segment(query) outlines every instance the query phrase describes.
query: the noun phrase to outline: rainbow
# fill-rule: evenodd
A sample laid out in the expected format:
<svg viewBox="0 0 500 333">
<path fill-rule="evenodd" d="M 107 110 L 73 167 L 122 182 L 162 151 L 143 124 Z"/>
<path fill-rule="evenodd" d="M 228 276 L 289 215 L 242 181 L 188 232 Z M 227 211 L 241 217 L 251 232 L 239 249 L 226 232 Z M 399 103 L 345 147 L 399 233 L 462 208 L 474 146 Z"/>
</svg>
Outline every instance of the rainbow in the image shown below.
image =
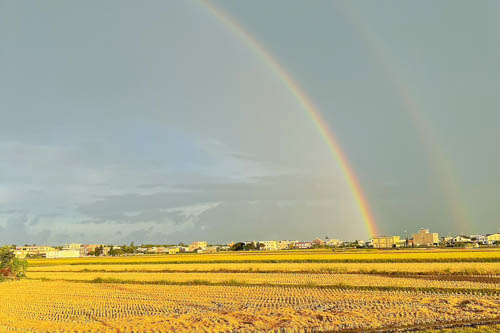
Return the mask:
<svg viewBox="0 0 500 333">
<path fill-rule="evenodd" d="M 356 15 L 355 11 L 350 6 L 348 1 L 337 7 L 352 24 L 366 44 L 383 70 L 388 80 L 394 88 L 401 101 L 429 155 L 431 163 L 430 166 L 440 187 L 444 193 L 448 210 L 453 222 L 457 224 L 461 231 L 470 230 L 468 227 L 469 213 L 467 207 L 460 190 L 448 158 L 446 153 L 439 143 L 439 137 L 429 120 L 424 117 L 420 111 L 421 108 L 413 97 L 407 85 L 402 81 L 401 77 L 392 64 L 398 63 L 391 58 L 390 50 L 373 30 L 366 23 L 366 21 Z"/>
<path fill-rule="evenodd" d="M 292 94 L 310 117 L 312 121 L 333 154 L 344 176 L 356 202 L 363 220 L 371 237 L 379 234 L 374 218 L 355 174 L 340 146 L 337 142 L 334 134 L 329 128 L 327 124 L 309 97 L 300 86 L 293 78 L 266 49 L 261 43 L 260 43 L 239 24 L 221 9 L 217 7 L 207 0 L 200 1 L 209 9 L 211 13 L 227 26 L 242 40 L 246 43 L 249 47 L 272 71 Z"/>
</svg>

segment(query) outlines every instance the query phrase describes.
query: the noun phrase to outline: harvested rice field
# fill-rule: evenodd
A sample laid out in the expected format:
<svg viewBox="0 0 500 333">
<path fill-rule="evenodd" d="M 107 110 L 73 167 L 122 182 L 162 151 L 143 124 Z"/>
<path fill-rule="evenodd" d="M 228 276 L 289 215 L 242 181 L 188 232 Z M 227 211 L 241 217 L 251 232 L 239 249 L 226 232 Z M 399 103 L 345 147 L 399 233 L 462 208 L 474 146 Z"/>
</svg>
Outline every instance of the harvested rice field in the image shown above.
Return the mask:
<svg viewBox="0 0 500 333">
<path fill-rule="evenodd" d="M 200 254 L 196 255 L 142 256 L 111 258 L 31 259 L 26 279 L 0 283 L 0 331 L 36 332 L 385 332 L 393 330 L 434 332 L 460 330 L 464 332 L 495 332 L 500 324 L 500 251 L 473 251 L 434 250 L 428 251 L 355 251 L 340 253 L 320 251 L 301 251 Z"/>
<path fill-rule="evenodd" d="M 267 272 L 292 272 L 315 273 L 327 272 L 332 273 L 371 273 L 409 275 L 407 274 L 423 275 L 500 275 L 500 266 L 498 262 L 472 262 L 434 263 L 429 263 L 314 263 L 205 263 L 151 264 L 78 264 L 66 265 L 30 266 L 28 271 L 35 272 L 152 272 Z"/>
</svg>

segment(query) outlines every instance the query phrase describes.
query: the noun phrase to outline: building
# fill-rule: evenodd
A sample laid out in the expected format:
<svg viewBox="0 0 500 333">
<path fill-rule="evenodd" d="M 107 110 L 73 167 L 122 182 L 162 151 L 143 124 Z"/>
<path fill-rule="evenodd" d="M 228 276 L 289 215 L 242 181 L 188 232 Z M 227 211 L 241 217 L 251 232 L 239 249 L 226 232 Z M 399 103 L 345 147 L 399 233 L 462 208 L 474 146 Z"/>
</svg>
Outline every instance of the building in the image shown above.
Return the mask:
<svg viewBox="0 0 500 333">
<path fill-rule="evenodd" d="M 311 249 L 313 247 L 312 242 L 297 242 L 295 243 L 294 244 L 294 248 L 301 249 Z"/>
<path fill-rule="evenodd" d="M 316 247 L 323 246 L 325 243 L 325 241 L 321 240 L 323 239 L 317 238 L 312 241 L 313 246 L 318 246 Z"/>
<path fill-rule="evenodd" d="M 326 246 L 332 247 L 336 247 L 341 246 L 343 242 L 341 240 L 335 239 L 328 239 L 325 243 Z"/>
<path fill-rule="evenodd" d="M 62 248 L 62 250 L 80 250 L 80 249 L 82 246 L 82 244 L 71 243 L 69 244 L 65 244 Z"/>
<path fill-rule="evenodd" d="M 19 258 L 23 258 L 32 256 L 41 257 L 47 257 L 47 253 L 51 251 L 57 250 L 53 247 L 49 246 L 23 246 L 21 247 L 17 247 L 14 251 L 15 256 Z"/>
<path fill-rule="evenodd" d="M 178 247 L 173 247 L 168 249 L 168 253 L 169 255 L 176 254 L 180 253 L 180 248 Z"/>
<path fill-rule="evenodd" d="M 81 247 L 80 251 L 84 256 L 93 255 L 96 251 L 97 248 L 102 247 L 102 251 L 101 255 L 108 255 L 111 248 L 112 247 L 101 245 L 103 244 L 87 244 L 85 245 L 81 245 Z"/>
<path fill-rule="evenodd" d="M 87 245 L 82 245 L 83 251 L 85 256 L 87 256 L 91 254 L 89 253 L 94 253 L 96 248 L 100 246 L 100 244 L 85 244 Z"/>
<path fill-rule="evenodd" d="M 50 258 L 54 259 L 59 258 L 76 258 L 80 257 L 80 249 L 76 249 L 78 250 L 58 250 L 50 251 L 46 252 L 46 254 L 45 258 Z"/>
<path fill-rule="evenodd" d="M 148 249 L 144 247 L 140 246 L 142 247 L 138 247 L 136 250 L 137 253 L 144 254 L 146 253 Z"/>
<path fill-rule="evenodd" d="M 214 253 L 219 252 L 219 246 L 208 246 L 205 251 L 205 253 Z"/>
<path fill-rule="evenodd" d="M 278 250 L 286 250 L 290 248 L 291 242 L 288 240 L 279 240 L 277 244 Z"/>
<path fill-rule="evenodd" d="M 86 254 L 85 249 L 82 244 L 75 243 L 71 243 L 69 244 L 65 244 L 62 249 L 63 250 L 76 250 L 80 251 L 80 256 L 85 256 Z"/>
<path fill-rule="evenodd" d="M 486 240 L 489 245 L 498 244 L 500 243 L 500 233 L 495 233 L 491 234 L 487 234 L 486 236 Z"/>
<path fill-rule="evenodd" d="M 438 245 L 439 243 L 439 237 L 438 233 L 431 233 L 430 234 L 429 229 L 420 229 L 418 233 L 412 235 L 413 241 L 413 246 L 431 246 Z"/>
<path fill-rule="evenodd" d="M 449 247 L 450 246 L 452 246 L 453 241 L 453 237 L 449 236 L 445 236 L 447 237 L 441 237 L 441 244 L 443 244 Z"/>
<path fill-rule="evenodd" d="M 482 245 L 488 245 L 487 235 L 470 235 L 470 237 L 472 241 Z"/>
<path fill-rule="evenodd" d="M 373 237 L 373 247 L 376 248 L 393 248 L 400 247 L 402 244 L 400 238 L 400 236 L 375 236 L 377 237 Z"/>
<path fill-rule="evenodd" d="M 14 254 L 19 258 L 23 258 L 35 256 L 35 257 L 52 258 L 75 258 L 81 256 L 81 251 L 79 247 L 71 249 L 68 247 L 63 247 L 62 251 L 50 246 L 25 246 L 23 247 L 18 247 L 14 250 Z"/>
<path fill-rule="evenodd" d="M 452 239 L 452 243 L 455 244 L 464 244 L 471 243 L 473 242 L 471 238 L 468 236 L 462 235 L 458 235 L 460 236 L 457 236 Z"/>
<path fill-rule="evenodd" d="M 354 244 L 356 248 L 362 248 L 366 246 L 366 242 L 363 240 L 355 240 Z"/>
<path fill-rule="evenodd" d="M 274 251 L 278 250 L 278 241 L 274 240 L 269 240 L 271 241 L 259 241 L 259 244 L 263 244 L 263 247 L 260 249 L 265 250 Z"/>
<path fill-rule="evenodd" d="M 205 250 L 206 249 L 208 245 L 206 241 L 194 241 L 196 242 L 192 242 L 189 246 L 189 251 L 192 252 L 193 252 L 199 249 Z"/>
<path fill-rule="evenodd" d="M 168 253 L 168 249 L 165 247 L 160 247 L 155 246 L 147 248 L 146 253 L 153 254 L 164 254 Z"/>
</svg>

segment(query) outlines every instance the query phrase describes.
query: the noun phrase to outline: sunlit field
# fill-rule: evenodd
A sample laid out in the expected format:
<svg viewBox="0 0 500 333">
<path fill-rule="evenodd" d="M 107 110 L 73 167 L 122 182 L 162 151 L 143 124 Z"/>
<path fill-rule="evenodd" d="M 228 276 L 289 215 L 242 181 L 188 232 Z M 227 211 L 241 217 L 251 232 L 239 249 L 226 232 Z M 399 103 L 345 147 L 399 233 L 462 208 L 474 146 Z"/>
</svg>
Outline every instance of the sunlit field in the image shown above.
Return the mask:
<svg viewBox="0 0 500 333">
<path fill-rule="evenodd" d="M 449 261 L 456 262 L 500 262 L 500 251 L 490 250 L 461 250 L 433 249 L 431 250 L 417 250 L 379 251 L 375 250 L 345 251 L 334 252 L 325 250 L 311 251 L 245 252 L 241 253 L 227 252 L 212 254 L 190 254 L 168 255 L 159 256 L 155 255 L 134 256 L 124 257 L 92 258 L 44 259 L 37 259 L 29 261 L 31 266 L 57 265 L 64 264 L 76 265 L 85 264 L 121 264 L 125 263 L 134 264 L 180 263 L 227 262 L 293 262 L 417 262 L 445 262 Z"/>
<path fill-rule="evenodd" d="M 40 332 L 204 332 L 322 332 L 358 330 L 419 329 L 436 332 L 452 328 L 470 332 L 470 324 L 483 325 L 471 332 L 493 332 L 500 323 L 500 250 L 425 250 L 363 251 L 345 252 L 303 251 L 197 254 L 162 256 L 138 256 L 111 258 L 39 259 L 31 260 L 26 279 L 0 284 L 0 331 L 10 330 Z"/>
<path fill-rule="evenodd" d="M 381 273 L 397 275 L 426 275 L 431 274 L 438 275 L 500 275 L 500 265 L 496 262 L 466 262 L 394 263 L 300 263 L 293 262 L 281 263 L 185 263 L 167 264 L 163 263 L 153 264 L 142 264 L 138 263 L 132 264 L 125 263 L 117 265 L 113 264 L 92 264 L 88 262 L 80 264 L 60 265 L 54 264 L 43 266 L 34 265 L 29 268 L 29 272 L 147 272 L 303 272 L 307 273 L 311 272 L 350 273 L 359 273 L 374 274 Z"/>
<path fill-rule="evenodd" d="M 309 286 L 313 285 L 322 286 L 376 287 L 389 287 L 428 288 L 444 288 L 479 289 L 486 292 L 500 289 L 500 278 L 493 279 L 489 277 L 484 278 L 478 277 L 472 281 L 468 278 L 464 281 L 456 277 L 451 281 L 446 279 L 436 280 L 429 278 L 408 278 L 362 274 L 340 274 L 326 273 L 322 274 L 312 273 L 202 273 L 195 272 L 187 273 L 151 273 L 129 272 L 31 272 L 28 276 L 34 279 L 43 279 L 73 281 L 91 281 L 100 279 L 107 281 L 135 283 L 150 282 L 169 284 L 177 284 L 181 283 L 192 284 L 223 284 L 227 283 L 248 284 L 259 284 Z"/>
</svg>

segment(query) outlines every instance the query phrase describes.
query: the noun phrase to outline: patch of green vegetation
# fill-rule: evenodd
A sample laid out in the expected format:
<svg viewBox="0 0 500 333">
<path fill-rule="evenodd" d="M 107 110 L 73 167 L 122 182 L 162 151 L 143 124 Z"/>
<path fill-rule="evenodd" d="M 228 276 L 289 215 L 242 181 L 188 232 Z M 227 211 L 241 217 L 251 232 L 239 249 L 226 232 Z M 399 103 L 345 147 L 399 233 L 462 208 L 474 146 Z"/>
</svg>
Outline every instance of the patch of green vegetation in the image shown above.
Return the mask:
<svg viewBox="0 0 500 333">
<path fill-rule="evenodd" d="M 25 277 L 25 273 L 27 269 L 27 261 L 18 259 L 11 250 L 11 247 L 5 246 L 0 248 L 0 281 L 7 279 L 18 279 L 22 277 Z"/>
</svg>

